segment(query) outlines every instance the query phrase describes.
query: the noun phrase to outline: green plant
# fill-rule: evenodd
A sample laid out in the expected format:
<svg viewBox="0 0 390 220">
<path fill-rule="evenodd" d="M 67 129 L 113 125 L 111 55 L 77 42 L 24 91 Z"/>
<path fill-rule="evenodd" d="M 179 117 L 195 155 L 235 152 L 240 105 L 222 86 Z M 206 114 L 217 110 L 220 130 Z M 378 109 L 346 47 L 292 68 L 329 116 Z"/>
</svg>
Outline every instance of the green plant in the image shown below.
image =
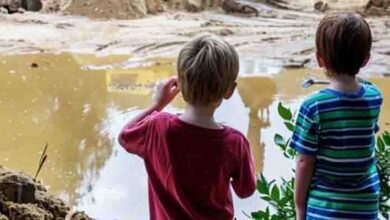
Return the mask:
<svg viewBox="0 0 390 220">
<path fill-rule="evenodd" d="M 261 199 L 267 202 L 275 211 L 272 215 L 268 206 L 264 211 L 260 210 L 256 212 L 251 212 L 251 217 L 257 220 L 278 220 L 295 219 L 295 215 L 294 192 L 294 188 L 295 180 L 293 177 L 288 180 L 282 179 L 282 184 L 278 185 L 275 181 L 268 182 L 262 174 L 257 183 L 257 189 L 261 195 Z"/>
<path fill-rule="evenodd" d="M 47 143 L 44 148 L 43 152 L 41 154 L 40 160 L 38 166 L 38 168 L 34 177 L 34 181 L 36 181 L 39 174 L 41 170 L 47 159 L 47 154 L 46 154 L 48 146 L 48 143 Z"/>
<path fill-rule="evenodd" d="M 380 199 L 380 213 L 384 218 L 389 219 L 390 217 L 390 207 L 389 203 L 390 197 L 390 133 L 386 131 L 383 135 L 377 138 L 377 144 L 376 153 L 378 162 L 377 167 L 380 177 L 381 192 Z"/>
<path fill-rule="evenodd" d="M 267 205 L 265 209 L 254 212 L 251 213 L 251 218 L 258 220 L 284 220 L 295 219 L 294 190 L 295 178 L 293 177 L 288 180 L 283 179 L 280 185 L 275 180 L 269 181 L 262 174 L 257 182 L 257 190 L 260 194 L 261 199 L 266 202 Z M 379 210 L 381 215 L 386 219 L 390 219 L 390 207 L 389 203 L 390 199 L 390 133 L 386 131 L 381 136 L 377 138 L 377 144 L 376 153 L 378 161 L 377 167 L 380 177 L 381 189 L 380 202 L 380 206 Z M 282 150 L 285 157 L 289 159 L 294 160 L 298 154 L 295 150 L 289 147 L 290 142 L 290 138 L 286 139 L 283 135 L 277 133 L 274 137 L 275 144 Z M 295 127 L 294 116 L 291 110 L 287 108 L 281 103 L 278 104 L 278 115 L 284 120 L 284 124 L 289 131 L 293 132 Z"/>
</svg>

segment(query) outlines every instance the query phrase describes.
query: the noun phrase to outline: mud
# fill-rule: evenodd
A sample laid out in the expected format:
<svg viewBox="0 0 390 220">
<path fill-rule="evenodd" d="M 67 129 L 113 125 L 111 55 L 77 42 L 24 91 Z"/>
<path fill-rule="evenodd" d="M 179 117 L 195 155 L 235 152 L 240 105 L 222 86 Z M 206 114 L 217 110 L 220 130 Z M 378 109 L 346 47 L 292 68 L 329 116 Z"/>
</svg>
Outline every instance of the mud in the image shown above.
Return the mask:
<svg viewBox="0 0 390 220">
<path fill-rule="evenodd" d="M 29 13 L 10 15 L 0 15 L 0 54 L 58 53 L 65 52 L 104 55 L 117 54 L 128 55 L 130 59 L 141 59 L 147 57 L 174 57 L 185 43 L 198 33 L 213 33 L 221 36 L 236 47 L 242 59 L 256 59 L 264 65 L 294 67 L 316 67 L 314 37 L 315 29 L 323 13 L 315 12 L 313 6 L 302 3 L 304 1 L 295 1 L 291 6 L 300 10 L 285 10 L 269 6 L 268 4 L 262 3 L 244 2 L 248 5 L 257 9 L 259 13 L 259 17 L 251 17 L 234 14 L 225 14 L 222 9 L 195 13 L 190 13 L 177 10 L 166 10 L 155 15 L 133 20 L 94 20 L 84 17 L 56 14 Z M 367 18 L 374 33 L 374 43 L 372 53 L 372 59 L 365 73 L 383 75 L 390 73 L 390 41 L 388 34 L 390 23 L 387 16 Z M 355 1 L 351 3 L 344 0 L 345 4 L 335 3 L 330 4 L 330 10 L 346 10 L 348 3 L 357 9 L 364 6 L 364 1 Z M 79 5 L 81 1 L 77 1 Z"/>
<path fill-rule="evenodd" d="M 29 175 L 1 167 L 0 168 L 0 220 L 55 220 L 87 220 L 92 219 L 82 212 L 74 212 L 60 199 L 50 194 L 44 186 L 40 183 L 35 182 Z"/>
</svg>

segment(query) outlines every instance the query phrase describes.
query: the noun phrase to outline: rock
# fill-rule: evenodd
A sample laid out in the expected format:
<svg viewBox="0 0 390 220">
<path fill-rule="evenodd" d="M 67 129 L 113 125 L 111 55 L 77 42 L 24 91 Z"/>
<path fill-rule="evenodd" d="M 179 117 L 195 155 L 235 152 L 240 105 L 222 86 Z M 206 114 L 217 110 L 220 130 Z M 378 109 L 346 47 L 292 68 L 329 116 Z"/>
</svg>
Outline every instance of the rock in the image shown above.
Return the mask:
<svg viewBox="0 0 390 220">
<path fill-rule="evenodd" d="M 83 212 L 76 212 L 72 214 L 69 219 L 72 220 L 89 220 L 90 218 Z"/>
<path fill-rule="evenodd" d="M 36 63 L 32 63 L 31 66 L 31 68 L 38 68 L 40 66 Z"/>
<path fill-rule="evenodd" d="M 48 193 L 46 188 L 41 184 L 33 180 L 33 178 L 28 175 L 0 167 L 0 220 L 64 220 L 70 212 L 70 208 L 64 202 L 64 201 Z M 87 220 L 92 219 L 82 212 L 75 212 L 69 220 Z"/>
<path fill-rule="evenodd" d="M 225 28 L 220 30 L 219 30 L 218 34 L 221 36 L 229 36 L 234 34 L 234 32 L 230 29 Z"/>
<path fill-rule="evenodd" d="M 41 10 L 42 8 L 42 4 L 41 0 L 0 0 L 0 7 L 6 9 L 8 13 L 12 14 L 13 13 L 22 13 L 26 10 L 28 11 L 32 11 L 36 12 Z"/>
<path fill-rule="evenodd" d="M 50 213 L 38 207 L 37 205 L 33 204 L 13 204 L 8 207 L 9 219 L 12 220 L 28 220 L 26 219 L 35 220 L 40 220 L 53 219 L 53 215 Z"/>
<path fill-rule="evenodd" d="M 9 218 L 1 213 L 0 214 L 0 220 L 9 220 Z"/>
<path fill-rule="evenodd" d="M 36 12 L 41 10 L 43 5 L 41 1 L 42 0 L 25 0 L 25 4 L 26 4 L 23 8 L 28 11 L 32 11 Z"/>
<path fill-rule="evenodd" d="M 222 6 L 221 6 L 225 13 L 233 13 L 250 14 L 254 14 L 257 16 L 259 15 L 259 11 L 255 8 L 249 5 L 241 3 L 241 2 L 234 0 L 225 0 L 222 2 Z"/>
<path fill-rule="evenodd" d="M 37 193 L 37 203 L 39 207 L 48 211 L 54 215 L 56 217 L 58 217 L 65 218 L 66 216 L 70 210 L 62 200 L 49 194 L 41 191 Z"/>
<path fill-rule="evenodd" d="M 324 12 L 329 10 L 329 3 L 328 5 L 327 1 L 317 0 L 314 4 L 314 9 L 317 11 Z"/>
<path fill-rule="evenodd" d="M 4 172 L 0 173 L 0 192 L 4 195 L 6 200 L 19 203 L 33 203 L 36 201 L 35 194 L 36 189 L 34 181 L 26 175 L 9 171 Z"/>
</svg>

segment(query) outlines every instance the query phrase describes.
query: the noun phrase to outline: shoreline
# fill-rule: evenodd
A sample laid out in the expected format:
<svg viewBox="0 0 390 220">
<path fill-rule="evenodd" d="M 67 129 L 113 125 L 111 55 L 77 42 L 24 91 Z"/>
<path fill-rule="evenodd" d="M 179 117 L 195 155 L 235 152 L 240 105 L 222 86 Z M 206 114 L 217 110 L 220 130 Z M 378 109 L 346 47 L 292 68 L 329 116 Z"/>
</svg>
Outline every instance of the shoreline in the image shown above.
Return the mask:
<svg viewBox="0 0 390 220">
<path fill-rule="evenodd" d="M 259 61 L 261 65 L 268 65 L 278 67 L 290 67 L 295 68 L 316 66 L 315 57 L 314 36 L 316 26 L 323 14 L 311 12 L 282 10 L 274 8 L 270 8 L 258 17 L 237 16 L 225 14 L 219 11 L 206 11 L 198 13 L 193 13 L 178 11 L 170 11 L 133 20 L 93 20 L 85 17 L 69 15 L 34 13 L 28 12 L 24 14 L 0 15 L 0 55 L 39 54 L 43 53 L 52 54 L 68 53 L 77 54 L 86 54 L 99 56 L 118 55 L 128 55 L 130 59 L 141 59 L 157 57 L 175 57 L 183 45 L 194 36 L 199 33 L 211 33 L 221 36 L 235 46 L 241 58 L 246 60 L 251 59 Z M 390 65 L 387 61 L 390 57 L 390 40 L 387 36 L 387 30 L 390 26 L 388 17 L 368 18 L 374 34 L 374 42 L 372 52 L 372 59 L 369 66 L 366 70 L 367 74 L 375 74 L 384 75 L 390 73 Z"/>
</svg>

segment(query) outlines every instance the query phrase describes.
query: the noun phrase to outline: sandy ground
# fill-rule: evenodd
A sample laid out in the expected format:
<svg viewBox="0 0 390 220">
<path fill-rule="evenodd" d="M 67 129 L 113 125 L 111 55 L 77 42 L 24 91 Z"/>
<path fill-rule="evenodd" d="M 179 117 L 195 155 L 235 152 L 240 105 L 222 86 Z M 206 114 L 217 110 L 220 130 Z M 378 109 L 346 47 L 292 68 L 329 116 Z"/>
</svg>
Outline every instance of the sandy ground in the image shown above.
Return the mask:
<svg viewBox="0 0 390 220">
<path fill-rule="evenodd" d="M 104 55 L 111 54 L 127 54 L 131 57 L 135 58 L 165 56 L 175 56 L 184 43 L 197 34 L 206 32 L 220 35 L 235 46 L 239 52 L 241 57 L 248 58 L 252 57 L 267 65 L 282 65 L 290 67 L 314 66 L 314 35 L 316 26 L 323 15 L 312 11 L 297 11 L 276 9 L 260 3 L 249 3 L 260 10 L 260 17 L 251 17 L 235 15 L 227 15 L 220 11 L 209 11 L 197 13 L 191 13 L 179 11 L 169 11 L 134 20 L 94 20 L 84 17 L 54 14 L 31 13 L 7 15 L 0 15 L 0 54 L 38 53 L 53 53 L 68 52 Z M 389 33 L 390 22 L 387 16 L 380 18 L 369 18 L 374 34 L 374 44 L 371 65 L 367 72 L 378 74 L 388 74 L 390 67 L 388 60 L 390 55 L 390 37 Z"/>
</svg>

